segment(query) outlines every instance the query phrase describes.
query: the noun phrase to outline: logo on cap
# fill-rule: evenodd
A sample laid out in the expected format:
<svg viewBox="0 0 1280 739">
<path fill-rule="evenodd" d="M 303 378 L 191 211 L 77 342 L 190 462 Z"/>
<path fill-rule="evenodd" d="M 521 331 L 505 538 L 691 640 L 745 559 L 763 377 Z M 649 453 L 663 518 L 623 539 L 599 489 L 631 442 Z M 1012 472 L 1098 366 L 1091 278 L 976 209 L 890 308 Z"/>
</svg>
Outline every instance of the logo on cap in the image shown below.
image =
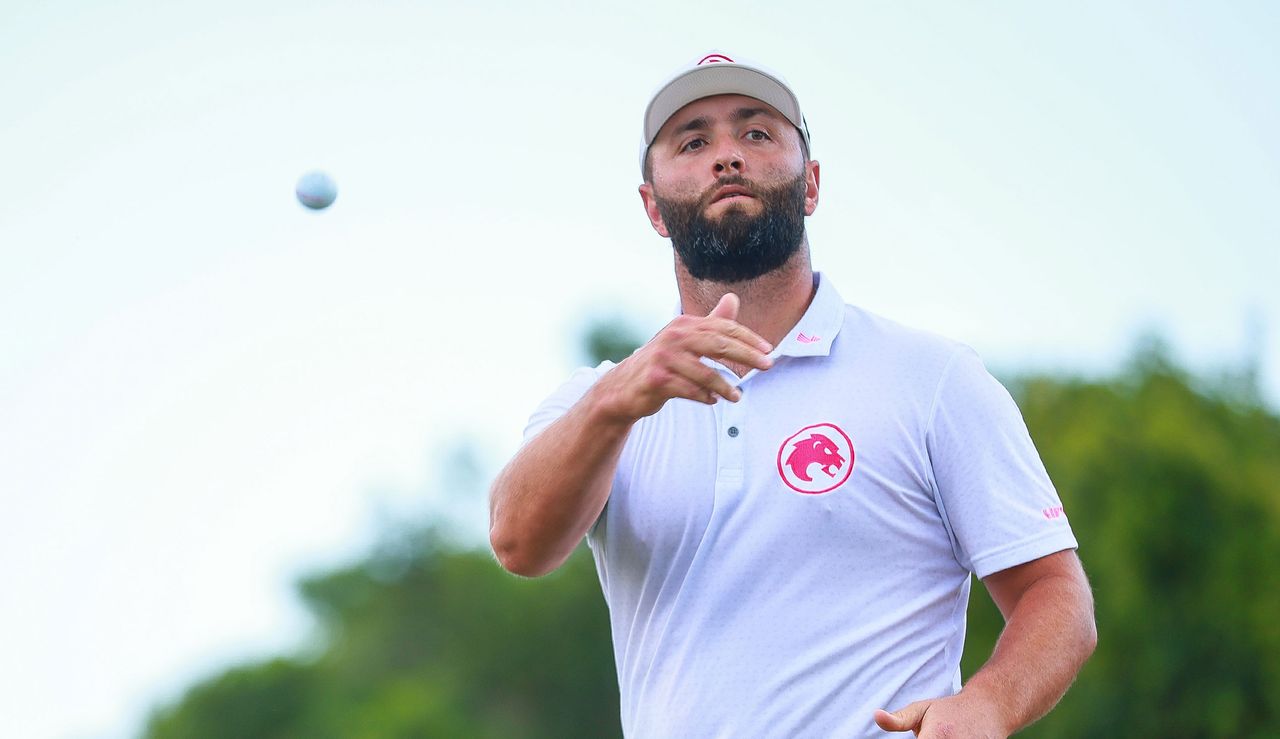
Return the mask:
<svg viewBox="0 0 1280 739">
<path fill-rule="evenodd" d="M 710 63 L 727 62 L 733 64 L 734 60 L 722 54 L 714 53 L 702 58 L 695 66 L 700 66 L 704 64 Z"/>
<path fill-rule="evenodd" d="M 818 494 L 830 492 L 844 484 L 850 476 L 854 464 L 855 454 L 851 440 L 843 430 L 833 424 L 823 423 L 805 427 L 785 440 L 779 448 L 777 462 L 779 475 L 791 489 L 804 494 Z"/>
</svg>

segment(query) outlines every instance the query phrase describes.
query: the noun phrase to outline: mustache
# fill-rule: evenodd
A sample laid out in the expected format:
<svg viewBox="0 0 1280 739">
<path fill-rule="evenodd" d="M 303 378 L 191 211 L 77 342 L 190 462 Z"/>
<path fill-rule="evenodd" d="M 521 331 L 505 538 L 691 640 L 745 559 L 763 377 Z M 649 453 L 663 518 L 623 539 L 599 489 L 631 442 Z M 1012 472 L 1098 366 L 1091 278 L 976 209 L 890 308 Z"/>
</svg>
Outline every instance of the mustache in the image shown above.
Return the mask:
<svg viewBox="0 0 1280 739">
<path fill-rule="evenodd" d="M 706 189 L 698 201 L 699 207 L 705 207 L 711 204 L 717 193 L 722 189 L 729 186 L 745 188 L 752 197 L 760 198 L 761 190 L 757 184 L 743 176 L 734 174 L 722 177 Z"/>
</svg>

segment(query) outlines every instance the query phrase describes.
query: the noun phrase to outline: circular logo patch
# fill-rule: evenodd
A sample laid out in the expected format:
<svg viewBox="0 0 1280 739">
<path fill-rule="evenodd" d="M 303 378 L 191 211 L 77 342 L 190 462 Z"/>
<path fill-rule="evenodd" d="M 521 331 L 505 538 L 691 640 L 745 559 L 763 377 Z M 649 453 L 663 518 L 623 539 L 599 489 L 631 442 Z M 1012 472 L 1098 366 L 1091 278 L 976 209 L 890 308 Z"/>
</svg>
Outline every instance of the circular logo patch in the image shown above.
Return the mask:
<svg viewBox="0 0 1280 739">
<path fill-rule="evenodd" d="M 819 494 L 829 492 L 842 485 L 849 477 L 853 467 L 855 455 L 851 440 L 845 432 L 833 424 L 823 423 L 805 427 L 784 441 L 780 447 L 777 460 L 778 472 L 785 483 L 795 491 L 805 494 Z"/>
</svg>

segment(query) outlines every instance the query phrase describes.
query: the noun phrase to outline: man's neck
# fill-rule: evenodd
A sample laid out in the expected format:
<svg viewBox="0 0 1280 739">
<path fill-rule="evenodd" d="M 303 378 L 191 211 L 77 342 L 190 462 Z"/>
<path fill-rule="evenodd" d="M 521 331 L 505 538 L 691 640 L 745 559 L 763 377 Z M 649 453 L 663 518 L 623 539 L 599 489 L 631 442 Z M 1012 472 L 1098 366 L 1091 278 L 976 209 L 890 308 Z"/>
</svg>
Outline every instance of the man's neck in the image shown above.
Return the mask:
<svg viewBox="0 0 1280 739">
<path fill-rule="evenodd" d="M 737 322 L 747 327 L 775 346 L 785 338 L 803 316 L 816 292 L 807 239 L 787 263 L 778 269 L 754 279 L 741 282 L 725 283 L 694 279 L 677 256 L 676 261 L 676 274 L 682 309 L 685 314 L 706 316 L 726 293 L 733 292 L 741 299 Z M 730 368 L 740 376 L 746 374 L 747 368 L 729 364 Z"/>
</svg>

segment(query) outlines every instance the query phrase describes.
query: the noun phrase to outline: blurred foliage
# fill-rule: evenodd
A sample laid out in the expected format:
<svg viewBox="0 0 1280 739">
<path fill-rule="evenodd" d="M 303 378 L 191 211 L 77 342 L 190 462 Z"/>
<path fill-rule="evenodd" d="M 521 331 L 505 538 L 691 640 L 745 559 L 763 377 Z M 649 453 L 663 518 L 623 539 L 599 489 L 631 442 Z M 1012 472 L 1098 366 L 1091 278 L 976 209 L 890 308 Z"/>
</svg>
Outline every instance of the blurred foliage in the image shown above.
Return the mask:
<svg viewBox="0 0 1280 739">
<path fill-rule="evenodd" d="M 321 624 L 324 649 L 311 658 L 280 659 L 233 669 L 189 690 L 178 704 L 155 713 L 145 735 L 156 738 L 218 738 L 531 737 L 613 736 L 619 733 L 617 687 L 608 632 L 608 618 L 590 557 L 580 551 L 560 571 L 534 582 L 502 572 L 488 552 L 459 549 L 440 531 L 425 527 L 353 566 L 303 581 L 302 596 Z"/>
<path fill-rule="evenodd" d="M 1175 365 L 1162 341 L 1142 341 L 1125 371 L 1111 380 L 1096 382 L 1029 376 L 1010 383 L 1048 470 L 1058 488 L 1080 544 L 1080 555 L 1095 591 L 1100 646 L 1062 703 L 1045 719 L 1024 733 L 1029 737 L 1280 737 L 1280 456 L 1280 419 L 1261 404 L 1254 371 L 1224 374 L 1214 382 L 1191 377 Z M 988 655 L 1002 621 L 988 597 L 976 596 L 971 601 L 969 641 L 962 666 L 970 675 Z"/>
<path fill-rule="evenodd" d="M 1008 381 L 1071 518 L 1096 595 L 1100 647 L 1068 695 L 1049 716 L 1023 733 L 1028 737 L 1280 737 L 1280 420 L 1261 404 L 1252 373 L 1227 374 L 1212 382 L 1190 377 L 1176 366 L 1159 340 L 1143 341 L 1125 371 L 1102 381 L 1031 375 Z M 488 552 L 468 549 L 429 526 L 388 535 L 380 548 L 359 564 L 303 581 L 300 592 L 320 624 L 322 639 L 314 654 L 235 667 L 192 688 L 175 704 L 156 711 L 144 733 L 154 739 L 333 737 L 602 737 L 619 735 L 617 690 L 605 608 L 589 554 L 580 549 L 559 572 L 532 583 L 503 573 Z M 971 675 L 990 652 L 1003 622 L 979 586 L 971 602 L 964 672 Z M 635 342 L 595 338 L 590 345 L 596 359 L 626 357 Z"/>
<path fill-rule="evenodd" d="M 593 366 L 606 360 L 617 363 L 628 357 L 639 346 L 646 340 L 640 337 L 639 331 L 621 318 L 595 322 L 587 328 L 583 340 L 583 348 L 589 364 Z"/>
</svg>

